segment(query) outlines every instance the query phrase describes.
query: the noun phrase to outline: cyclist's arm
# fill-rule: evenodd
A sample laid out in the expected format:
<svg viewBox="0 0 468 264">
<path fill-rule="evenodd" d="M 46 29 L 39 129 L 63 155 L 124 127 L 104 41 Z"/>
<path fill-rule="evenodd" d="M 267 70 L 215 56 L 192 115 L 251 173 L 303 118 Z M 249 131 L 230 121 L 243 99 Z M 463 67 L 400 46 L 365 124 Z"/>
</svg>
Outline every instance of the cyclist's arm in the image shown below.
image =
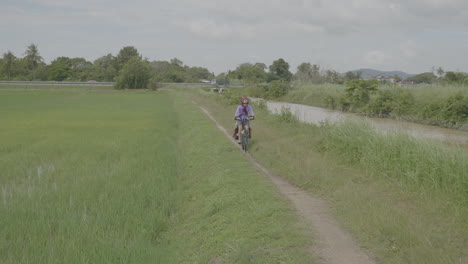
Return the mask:
<svg viewBox="0 0 468 264">
<path fill-rule="evenodd" d="M 253 107 L 249 105 L 250 107 L 250 111 L 249 111 L 251 116 L 255 117 L 254 110 L 253 112 Z"/>
<path fill-rule="evenodd" d="M 236 117 L 240 117 L 241 115 L 240 109 L 239 106 L 238 106 L 235 113 L 234 117 L 236 120 Z"/>
</svg>

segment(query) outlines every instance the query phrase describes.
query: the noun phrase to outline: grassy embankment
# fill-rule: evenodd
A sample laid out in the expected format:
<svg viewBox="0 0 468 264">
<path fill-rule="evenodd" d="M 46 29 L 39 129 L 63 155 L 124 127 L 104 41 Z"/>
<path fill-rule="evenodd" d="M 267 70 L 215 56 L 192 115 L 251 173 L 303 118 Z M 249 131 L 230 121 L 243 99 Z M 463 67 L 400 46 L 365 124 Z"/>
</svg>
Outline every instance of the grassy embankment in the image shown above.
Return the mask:
<svg viewBox="0 0 468 264">
<path fill-rule="evenodd" d="M 281 117 L 272 115 L 256 106 L 257 118 L 254 122 L 254 137 L 250 149 L 253 155 L 265 165 L 297 185 L 328 200 L 342 224 L 351 231 L 364 247 L 369 248 L 381 263 L 468 263 L 468 232 L 468 155 L 460 150 L 456 150 L 397 134 L 386 136 L 361 123 L 347 123 L 339 125 L 324 125 L 320 127 L 296 122 L 286 113 Z M 226 104 L 230 99 L 223 100 L 216 94 L 204 93 L 199 98 L 226 127 L 232 127 L 232 117 L 235 106 Z"/>
<path fill-rule="evenodd" d="M 379 91 L 371 95 L 369 102 L 365 103 L 359 107 L 351 110 L 354 112 L 370 116 L 390 118 L 446 127 L 461 128 L 468 131 L 468 88 L 460 85 L 408 86 L 394 86 L 388 85 L 378 87 Z M 340 100 L 345 94 L 346 86 L 342 85 L 322 84 L 324 85 L 308 85 L 295 83 L 291 91 L 276 100 L 322 107 L 341 110 Z M 262 97 L 262 93 L 258 94 L 261 89 L 251 88 L 243 88 L 249 94 L 254 94 L 258 97 Z"/>
<path fill-rule="evenodd" d="M 257 171 L 235 146 L 225 139 L 208 118 L 182 94 L 163 92 L 117 93 L 2 91 L 0 95 L 0 231 L 0 263 L 210 263 L 307 263 L 311 261 L 306 249 L 310 243 L 305 228 L 292 211 L 288 202 L 277 193 L 271 183 Z"/>
</svg>

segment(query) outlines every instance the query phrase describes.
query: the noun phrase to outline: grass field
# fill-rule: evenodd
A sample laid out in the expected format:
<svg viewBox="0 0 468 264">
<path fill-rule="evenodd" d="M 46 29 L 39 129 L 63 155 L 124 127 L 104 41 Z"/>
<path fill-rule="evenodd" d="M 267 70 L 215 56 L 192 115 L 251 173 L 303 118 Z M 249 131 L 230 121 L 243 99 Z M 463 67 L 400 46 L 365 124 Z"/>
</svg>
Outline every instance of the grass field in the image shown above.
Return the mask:
<svg viewBox="0 0 468 264">
<path fill-rule="evenodd" d="M 0 91 L 0 263 L 308 263 L 312 261 L 308 251 L 310 243 L 309 232 L 290 208 L 290 204 L 279 195 L 272 184 L 253 167 L 237 148 L 230 143 L 184 94 L 173 92 L 121 92 L 110 93 L 26 91 Z"/>
<path fill-rule="evenodd" d="M 463 151 L 453 150 L 424 141 L 415 140 L 403 135 L 396 135 L 383 136 L 362 124 L 350 123 L 334 126 L 330 125 L 314 126 L 280 118 L 269 113 L 257 105 L 255 109 L 257 118 L 254 122 L 253 139 L 250 150 L 253 155 L 264 164 L 296 185 L 324 198 L 332 205 L 336 216 L 347 229 L 351 231 L 364 247 L 369 249 L 376 257 L 379 263 L 456 263 L 460 264 L 468 262 L 468 205 L 468 184 L 467 155 Z M 226 100 L 215 94 L 203 92 L 197 97 L 227 128 L 232 126 L 231 121 L 235 106 L 225 104 Z"/>
</svg>

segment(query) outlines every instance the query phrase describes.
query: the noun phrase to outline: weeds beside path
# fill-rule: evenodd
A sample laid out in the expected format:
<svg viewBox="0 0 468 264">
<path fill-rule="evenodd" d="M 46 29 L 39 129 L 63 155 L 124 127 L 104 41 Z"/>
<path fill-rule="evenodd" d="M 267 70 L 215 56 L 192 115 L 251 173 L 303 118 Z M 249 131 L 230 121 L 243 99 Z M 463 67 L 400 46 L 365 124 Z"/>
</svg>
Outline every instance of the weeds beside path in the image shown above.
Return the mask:
<svg viewBox="0 0 468 264">
<path fill-rule="evenodd" d="M 287 181 L 271 172 L 253 157 L 250 153 L 245 153 L 251 162 L 257 166 L 275 185 L 281 194 L 288 198 L 292 203 L 298 214 L 302 216 L 313 229 L 315 234 L 318 236 L 312 248 L 312 252 L 325 263 L 342 264 L 340 263 L 355 264 L 362 264 L 375 263 L 358 245 L 353 239 L 350 234 L 342 229 L 330 212 L 329 207 L 324 200 L 314 197 L 297 187 L 292 185 Z M 205 113 L 225 135 L 230 140 L 237 145 L 225 128 L 204 108 L 200 107 Z"/>
</svg>

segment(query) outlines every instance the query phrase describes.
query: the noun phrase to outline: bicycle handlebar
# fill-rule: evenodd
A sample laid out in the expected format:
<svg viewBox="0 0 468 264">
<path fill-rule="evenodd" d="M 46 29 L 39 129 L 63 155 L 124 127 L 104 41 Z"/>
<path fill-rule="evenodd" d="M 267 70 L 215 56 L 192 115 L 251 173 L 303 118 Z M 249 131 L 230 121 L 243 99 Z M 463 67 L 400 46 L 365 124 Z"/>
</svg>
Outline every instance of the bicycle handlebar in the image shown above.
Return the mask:
<svg viewBox="0 0 468 264">
<path fill-rule="evenodd" d="M 254 120 L 255 118 L 255 116 L 250 116 L 249 115 L 248 120 Z M 241 118 L 239 116 L 235 116 L 234 118 L 235 120 L 239 120 L 240 122 Z"/>
</svg>

